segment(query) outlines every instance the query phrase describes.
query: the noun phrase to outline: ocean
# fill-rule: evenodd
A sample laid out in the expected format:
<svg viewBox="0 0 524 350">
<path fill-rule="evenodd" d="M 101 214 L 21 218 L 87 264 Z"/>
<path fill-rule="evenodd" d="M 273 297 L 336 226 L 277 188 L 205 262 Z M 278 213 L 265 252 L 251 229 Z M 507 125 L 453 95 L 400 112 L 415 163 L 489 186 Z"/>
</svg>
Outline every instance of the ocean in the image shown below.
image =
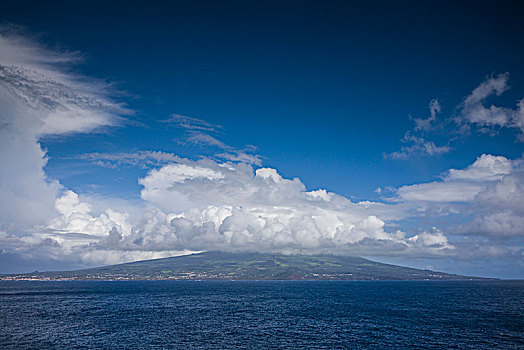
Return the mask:
<svg viewBox="0 0 524 350">
<path fill-rule="evenodd" d="M 0 282 L 0 348 L 5 349 L 347 349 L 414 349 L 520 349 L 524 349 L 524 281 L 262 281 L 202 281 L 20 282 Z"/>
</svg>

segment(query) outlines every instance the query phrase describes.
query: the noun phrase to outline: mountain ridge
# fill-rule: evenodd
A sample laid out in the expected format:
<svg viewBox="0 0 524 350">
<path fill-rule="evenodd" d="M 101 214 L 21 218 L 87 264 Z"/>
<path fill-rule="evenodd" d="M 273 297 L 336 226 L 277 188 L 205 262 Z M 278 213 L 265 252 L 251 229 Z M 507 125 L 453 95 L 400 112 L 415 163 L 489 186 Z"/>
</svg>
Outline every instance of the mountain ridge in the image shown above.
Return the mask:
<svg viewBox="0 0 524 350">
<path fill-rule="evenodd" d="M 141 261 L 70 271 L 54 271 L 19 274 L 0 275 L 0 280 L 39 280 L 43 281 L 64 280 L 483 280 L 488 278 L 466 276 L 381 263 L 358 257 L 330 255 L 287 255 L 272 253 L 256 253 L 252 252 L 232 253 L 212 251 L 188 255 Z"/>
</svg>

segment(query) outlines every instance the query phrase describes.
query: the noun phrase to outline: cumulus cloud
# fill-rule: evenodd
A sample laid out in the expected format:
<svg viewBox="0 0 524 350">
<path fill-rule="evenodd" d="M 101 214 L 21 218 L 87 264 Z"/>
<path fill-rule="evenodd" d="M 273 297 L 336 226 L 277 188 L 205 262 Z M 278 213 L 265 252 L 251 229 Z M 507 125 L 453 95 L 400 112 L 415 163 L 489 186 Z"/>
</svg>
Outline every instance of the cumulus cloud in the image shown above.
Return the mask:
<svg viewBox="0 0 524 350">
<path fill-rule="evenodd" d="M 448 241 L 447 237 L 438 229 L 433 226 L 430 230 L 424 231 L 409 238 L 409 242 L 410 241 L 417 247 L 423 247 L 426 249 L 433 249 L 438 252 L 445 248 L 446 249 L 456 249 Z"/>
<path fill-rule="evenodd" d="M 513 172 L 513 168 L 522 163 L 520 160 L 512 161 L 502 156 L 495 156 L 487 154 L 483 154 L 472 164 L 464 169 L 450 169 L 443 177 L 441 181 L 403 186 L 396 191 L 398 197 L 397 200 L 414 201 L 441 202 L 469 202 L 474 200 L 481 192 L 486 190 L 495 180 L 504 180 L 506 176 Z"/>
<path fill-rule="evenodd" d="M 120 213 L 111 209 L 107 209 L 104 213 L 97 217 L 91 215 L 92 208 L 89 203 L 80 201 L 79 196 L 74 192 L 69 190 L 60 197 L 55 200 L 55 207 L 60 215 L 54 219 L 47 227 L 57 232 L 70 233 L 79 233 L 101 237 L 110 235 L 111 232 L 118 232 L 119 235 L 125 236 L 131 234 L 131 226 L 128 221 L 128 213 Z"/>
<path fill-rule="evenodd" d="M 153 171 L 139 181 L 143 185 L 142 198 L 161 210 L 147 220 L 147 226 L 153 225 L 156 229 L 137 229 L 129 238 L 141 246 L 169 242 L 170 246 L 177 249 L 206 250 L 214 249 L 295 252 L 370 252 L 390 254 L 401 251 L 408 252 L 416 246 L 419 254 L 425 251 L 423 240 L 409 239 L 402 231 L 388 232 L 385 228 L 385 219 L 375 216 L 380 203 L 354 203 L 346 198 L 324 190 L 308 191 L 299 179 L 285 179 L 273 168 L 254 169 L 248 163 L 221 163 L 206 159 L 196 162 L 168 165 Z M 447 241 L 439 247 L 441 252 L 453 248 Z M 437 249 L 438 244 L 432 241 L 431 246 L 432 252 Z M 391 208 L 391 214 L 397 209 Z"/>
<path fill-rule="evenodd" d="M 512 210 L 498 212 L 488 213 L 485 215 L 477 215 L 472 222 L 462 226 L 460 232 L 467 234 L 483 234 L 498 237 L 522 237 L 524 234 L 524 216 L 520 215 L 515 215 Z"/>
<path fill-rule="evenodd" d="M 221 171 L 217 171 L 206 167 L 194 167 L 183 164 L 170 164 L 159 169 L 155 169 L 151 171 L 148 177 L 139 180 L 139 183 L 145 187 L 141 192 L 142 199 L 151 202 L 160 208 L 167 211 L 179 210 L 184 209 L 191 205 L 189 195 L 176 190 L 177 184 L 181 184 L 187 182 L 198 182 L 203 183 L 201 190 L 200 196 L 207 196 L 207 190 L 204 185 L 210 184 L 214 180 L 220 179 L 224 176 Z"/>
<path fill-rule="evenodd" d="M 28 235 L 23 242 L 18 239 L 18 248 L 30 253 L 30 247 L 38 245 L 40 250 L 70 259 L 74 256 L 86 263 L 113 263 L 135 258 L 160 257 L 194 251 L 211 250 L 243 251 L 247 250 L 290 253 L 319 253 L 356 254 L 423 256 L 447 255 L 454 251 L 454 247 L 443 233 L 437 230 L 422 232 L 413 236 L 399 230 L 390 231 L 386 222 L 406 214 L 396 205 L 368 202 L 354 202 L 342 196 L 323 190 L 308 191 L 298 178 L 286 179 L 273 168 L 254 168 L 249 164 L 230 162 L 222 163 L 207 158 L 196 161 L 185 160 L 152 170 L 139 181 L 143 188 L 141 198 L 150 205 L 137 223 L 131 225 L 128 214 L 109 209 L 95 216 L 90 205 L 70 190 L 56 199 L 55 206 L 59 215 L 46 226 Z M 7 241 L 13 237 L 3 237 Z"/>
<path fill-rule="evenodd" d="M 495 156 L 487 154 L 483 154 L 472 164 L 464 169 L 450 169 L 443 177 L 441 181 L 403 186 L 396 191 L 397 198 L 392 199 L 399 201 L 449 202 L 471 202 L 493 181 L 502 179 L 507 175 L 511 174 L 514 167 L 514 163 L 517 164 L 521 161 L 512 161 L 502 156 Z"/>
<path fill-rule="evenodd" d="M 448 210 L 440 210 L 445 215 L 452 213 L 459 213 L 465 216 L 472 215 L 472 220 L 455 228 L 455 232 L 476 235 L 488 235 L 500 237 L 524 236 L 524 228 L 521 224 L 524 213 L 524 205 L 522 199 L 524 195 L 524 171 L 522 159 L 510 160 L 505 157 L 483 154 L 472 164 L 464 169 L 451 169 L 445 173 L 440 181 L 403 186 L 396 191 L 396 197 L 389 200 L 405 203 L 419 202 L 419 207 L 424 209 L 433 208 L 435 203 Z M 460 204 L 460 209 L 456 206 Z"/>
<path fill-rule="evenodd" d="M 513 237 L 517 236 L 524 237 L 524 204 L 522 198 L 524 198 L 524 169 L 519 165 L 509 174 L 504 176 L 499 180 L 489 183 L 483 191 L 479 193 L 475 200 L 477 208 L 473 222 L 464 225 L 460 228 L 463 233 L 474 234 L 482 234 L 500 237 Z"/>
<path fill-rule="evenodd" d="M 505 157 L 501 156 L 495 156 L 487 154 L 483 154 L 471 165 L 464 169 L 463 170 L 451 169 L 446 177 L 447 181 L 456 180 L 487 181 L 498 180 L 511 173 L 513 169 L 513 162 Z"/>
</svg>

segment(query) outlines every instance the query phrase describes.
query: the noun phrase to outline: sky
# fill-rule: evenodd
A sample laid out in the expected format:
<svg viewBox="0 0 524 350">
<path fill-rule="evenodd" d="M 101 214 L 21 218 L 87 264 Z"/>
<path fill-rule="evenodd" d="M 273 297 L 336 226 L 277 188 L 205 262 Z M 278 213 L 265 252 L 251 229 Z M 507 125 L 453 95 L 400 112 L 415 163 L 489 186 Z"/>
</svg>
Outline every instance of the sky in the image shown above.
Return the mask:
<svg viewBox="0 0 524 350">
<path fill-rule="evenodd" d="M 461 274 L 505 278 L 524 278 L 524 6 L 518 1 L 398 1 L 287 1 L 100 2 L 24 1 L 5 0 L 0 5 L 0 273 L 71 269 L 179 255 L 208 250 L 357 255 L 378 261 Z"/>
</svg>

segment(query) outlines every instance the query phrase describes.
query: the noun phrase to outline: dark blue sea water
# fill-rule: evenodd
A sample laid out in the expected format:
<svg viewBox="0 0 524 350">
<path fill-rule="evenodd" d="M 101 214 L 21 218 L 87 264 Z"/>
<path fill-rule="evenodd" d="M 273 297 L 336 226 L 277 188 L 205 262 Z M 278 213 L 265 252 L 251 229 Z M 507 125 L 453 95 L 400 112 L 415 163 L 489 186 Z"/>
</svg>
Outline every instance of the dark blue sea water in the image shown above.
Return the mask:
<svg viewBox="0 0 524 350">
<path fill-rule="evenodd" d="M 267 282 L 160 281 L 156 282 L 0 282 L 0 347 L 8 349 L 74 349 L 78 348 L 113 349 L 186 349 L 217 348 L 272 349 L 403 348 L 524 349 L 524 283 L 507 281 L 465 282 L 356 282 L 352 281 L 328 282 L 302 282 L 295 281 Z"/>
</svg>

